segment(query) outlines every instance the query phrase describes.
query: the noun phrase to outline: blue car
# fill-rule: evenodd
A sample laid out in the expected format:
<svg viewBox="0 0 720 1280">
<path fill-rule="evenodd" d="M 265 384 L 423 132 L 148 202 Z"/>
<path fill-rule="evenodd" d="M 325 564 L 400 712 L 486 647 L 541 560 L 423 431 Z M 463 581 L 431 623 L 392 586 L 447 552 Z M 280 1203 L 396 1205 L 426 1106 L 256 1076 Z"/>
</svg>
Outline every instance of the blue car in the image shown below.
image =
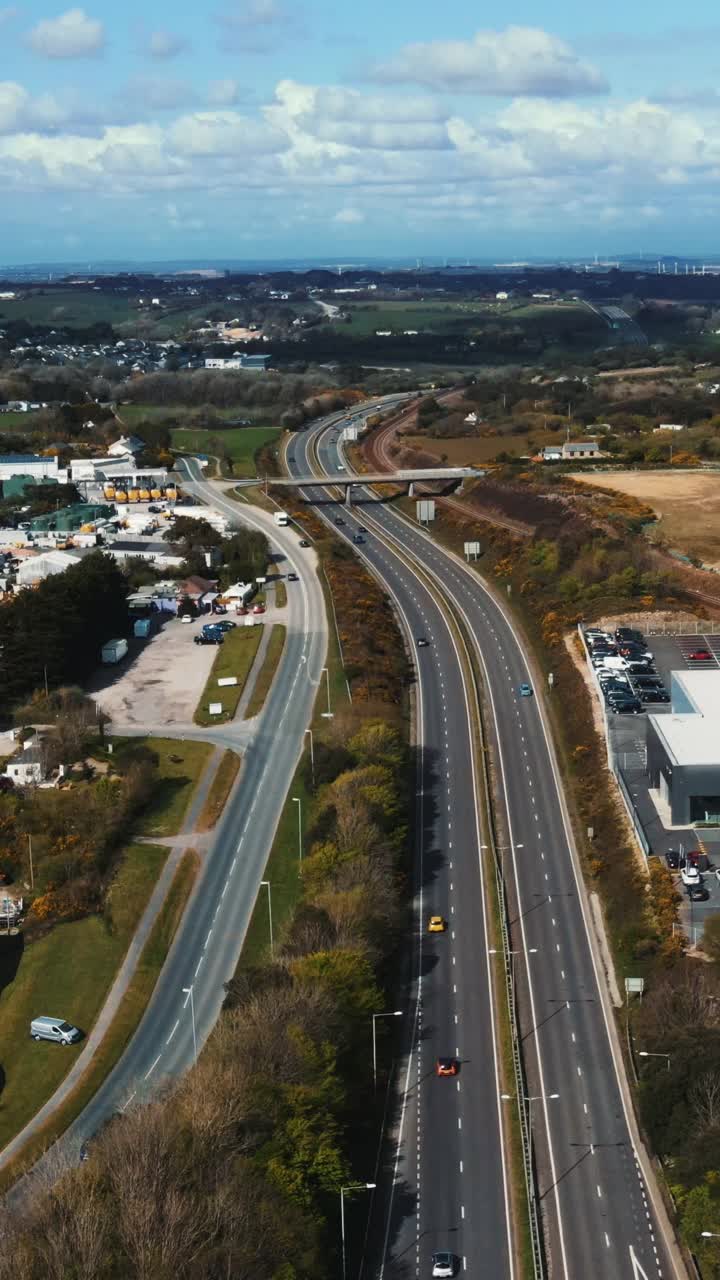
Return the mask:
<svg viewBox="0 0 720 1280">
<path fill-rule="evenodd" d="M 522 683 L 518 689 L 519 696 L 525 697 L 532 696 L 533 691 L 530 685 L 526 683 Z"/>
</svg>

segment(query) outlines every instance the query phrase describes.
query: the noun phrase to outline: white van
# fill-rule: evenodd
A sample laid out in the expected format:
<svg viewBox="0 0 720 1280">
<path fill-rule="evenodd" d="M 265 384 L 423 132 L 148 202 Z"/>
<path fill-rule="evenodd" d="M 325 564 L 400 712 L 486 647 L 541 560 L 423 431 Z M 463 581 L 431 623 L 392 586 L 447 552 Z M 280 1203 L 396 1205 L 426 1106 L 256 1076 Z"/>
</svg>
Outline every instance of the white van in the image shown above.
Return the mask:
<svg viewBox="0 0 720 1280">
<path fill-rule="evenodd" d="M 65 1046 L 77 1042 L 81 1037 L 81 1032 L 75 1027 L 64 1020 L 45 1016 L 42 1016 L 32 1020 L 30 1028 L 31 1037 L 37 1041 L 47 1040 L 61 1044 Z"/>
</svg>

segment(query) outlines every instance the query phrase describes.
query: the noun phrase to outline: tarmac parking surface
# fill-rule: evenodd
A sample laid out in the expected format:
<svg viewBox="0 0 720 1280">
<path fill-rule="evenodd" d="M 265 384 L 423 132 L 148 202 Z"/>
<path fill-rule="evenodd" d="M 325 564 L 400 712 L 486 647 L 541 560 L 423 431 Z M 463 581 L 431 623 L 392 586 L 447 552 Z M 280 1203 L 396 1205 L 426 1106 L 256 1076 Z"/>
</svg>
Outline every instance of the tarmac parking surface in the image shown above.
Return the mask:
<svg viewBox="0 0 720 1280">
<path fill-rule="evenodd" d="M 170 615 L 149 640 L 130 640 L 128 657 L 116 666 L 100 668 L 89 691 L 101 708 L 112 719 L 113 732 L 122 732 L 123 728 L 157 727 L 192 723 L 194 713 L 217 651 L 215 646 L 194 645 L 193 639 L 200 631 L 207 617 L 199 618 L 187 625 Z"/>
</svg>

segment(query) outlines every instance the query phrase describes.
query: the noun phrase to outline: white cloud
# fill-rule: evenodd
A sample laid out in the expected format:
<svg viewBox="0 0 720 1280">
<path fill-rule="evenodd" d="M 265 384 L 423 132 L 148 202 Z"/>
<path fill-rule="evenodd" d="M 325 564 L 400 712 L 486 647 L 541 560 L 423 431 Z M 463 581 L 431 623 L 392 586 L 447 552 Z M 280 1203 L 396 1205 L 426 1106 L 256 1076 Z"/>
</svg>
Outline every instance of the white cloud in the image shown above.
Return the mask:
<svg viewBox="0 0 720 1280">
<path fill-rule="evenodd" d="M 46 18 L 37 24 L 28 35 L 28 42 L 36 53 L 48 58 L 95 58 L 101 51 L 105 44 L 105 28 L 94 18 L 88 18 L 85 9 L 68 9 L 67 13 L 60 14 L 60 18 Z"/>
<path fill-rule="evenodd" d="M 187 48 L 187 41 L 177 34 L 166 29 L 158 29 L 151 32 L 147 38 L 145 49 L 146 54 L 153 59 L 162 60 L 167 60 L 176 56 Z"/>
<path fill-rule="evenodd" d="M 67 11 L 56 19 L 41 20 L 29 33 L 28 40 L 30 45 L 35 52 L 42 56 L 53 59 L 76 58 L 97 56 L 103 49 L 105 41 L 104 29 L 101 21 L 90 18 L 81 7 Z"/>
<path fill-rule="evenodd" d="M 270 153 L 282 150 L 287 146 L 287 139 L 281 132 L 268 125 L 253 121 L 235 112 L 218 110 L 213 112 L 199 112 L 182 117 L 173 123 L 168 133 L 168 139 L 178 153 L 213 157 L 252 153 Z"/>
<path fill-rule="evenodd" d="M 365 220 L 365 214 L 355 208 L 347 207 L 338 211 L 334 216 L 333 221 L 338 224 L 353 225 L 362 224 Z"/>
<path fill-rule="evenodd" d="M 301 18 L 276 0 L 241 0 L 231 9 L 216 15 L 215 21 L 221 28 L 220 48 L 223 52 L 244 53 L 268 53 L 290 39 L 302 38 L 305 34 L 305 28 Z"/>
<path fill-rule="evenodd" d="M 563 41 L 538 28 L 511 26 L 502 31 L 479 31 L 470 41 L 434 41 L 407 45 L 390 62 L 375 68 L 373 77 L 392 82 L 411 82 L 428 85 L 438 89 L 494 95 L 533 95 L 553 97 L 579 93 L 599 93 L 608 87 L 599 71 L 584 61 Z"/>
</svg>

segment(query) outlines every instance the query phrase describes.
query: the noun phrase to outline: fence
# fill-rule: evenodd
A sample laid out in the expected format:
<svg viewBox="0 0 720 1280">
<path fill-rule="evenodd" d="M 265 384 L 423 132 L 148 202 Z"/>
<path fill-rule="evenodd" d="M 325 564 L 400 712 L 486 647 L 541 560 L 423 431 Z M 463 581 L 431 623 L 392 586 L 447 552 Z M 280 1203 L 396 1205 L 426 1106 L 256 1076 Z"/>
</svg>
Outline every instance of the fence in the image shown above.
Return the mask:
<svg viewBox="0 0 720 1280">
<path fill-rule="evenodd" d="M 660 636 L 694 636 L 706 635 L 711 636 L 720 635 L 720 623 L 696 621 L 694 625 L 687 621 L 682 623 L 647 623 L 644 633 L 649 636 L 653 635 Z"/>
</svg>

